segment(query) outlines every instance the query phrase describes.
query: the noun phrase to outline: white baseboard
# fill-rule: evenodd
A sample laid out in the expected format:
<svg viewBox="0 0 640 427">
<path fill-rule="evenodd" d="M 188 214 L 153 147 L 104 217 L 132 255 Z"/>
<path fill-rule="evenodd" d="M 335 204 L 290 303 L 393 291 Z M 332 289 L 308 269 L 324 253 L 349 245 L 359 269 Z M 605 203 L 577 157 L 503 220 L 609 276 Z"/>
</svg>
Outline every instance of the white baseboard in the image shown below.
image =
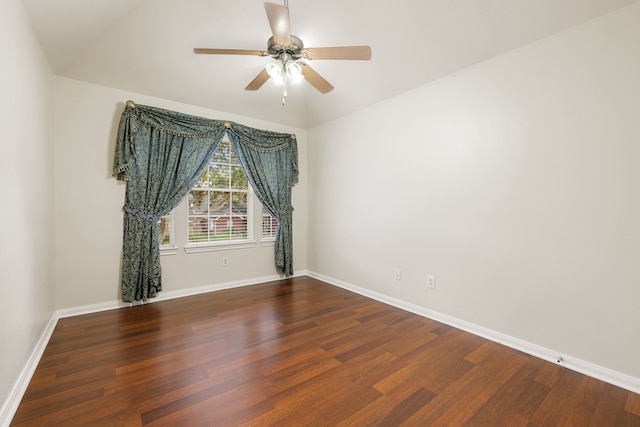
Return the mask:
<svg viewBox="0 0 640 427">
<path fill-rule="evenodd" d="M 29 357 L 26 363 L 7 398 L 0 410 L 0 426 L 8 426 L 13 418 L 18 407 L 41 358 L 58 321 L 57 313 L 55 311 L 51 317 Z"/>
<path fill-rule="evenodd" d="M 221 290 L 253 285 L 283 279 L 284 275 L 272 275 L 261 277 L 221 283 L 186 289 L 171 291 L 162 291 L 154 298 L 146 300 L 142 302 L 128 303 L 120 301 L 112 301 L 65 309 L 58 310 L 57 314 L 59 318 L 63 318 L 99 312 L 109 310 L 147 304 L 205 293 Z M 305 276 L 307 271 L 300 271 L 295 273 L 292 277 Z"/>
<path fill-rule="evenodd" d="M 558 364 L 567 368 L 636 393 L 640 393 L 640 379 L 576 358 L 558 352 L 554 350 L 531 343 L 463 320 L 374 291 L 335 279 L 315 272 L 309 271 L 307 275 L 327 283 L 331 284 L 421 316 L 429 318 L 501 344 L 553 363 Z"/>
</svg>

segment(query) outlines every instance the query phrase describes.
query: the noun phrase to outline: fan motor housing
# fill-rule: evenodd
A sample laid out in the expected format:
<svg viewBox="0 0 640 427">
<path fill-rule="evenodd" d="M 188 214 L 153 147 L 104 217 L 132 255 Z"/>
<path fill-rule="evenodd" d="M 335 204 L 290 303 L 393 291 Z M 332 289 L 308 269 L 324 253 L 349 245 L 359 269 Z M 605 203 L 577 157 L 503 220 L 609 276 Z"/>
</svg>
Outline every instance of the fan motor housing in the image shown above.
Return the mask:
<svg viewBox="0 0 640 427">
<path fill-rule="evenodd" d="M 282 53 L 288 54 L 295 60 L 302 58 L 304 46 L 302 41 L 297 37 L 291 34 L 291 44 L 287 46 L 280 45 L 275 42 L 273 37 L 269 38 L 267 45 L 267 51 L 269 55 L 276 59 L 281 57 Z"/>
</svg>

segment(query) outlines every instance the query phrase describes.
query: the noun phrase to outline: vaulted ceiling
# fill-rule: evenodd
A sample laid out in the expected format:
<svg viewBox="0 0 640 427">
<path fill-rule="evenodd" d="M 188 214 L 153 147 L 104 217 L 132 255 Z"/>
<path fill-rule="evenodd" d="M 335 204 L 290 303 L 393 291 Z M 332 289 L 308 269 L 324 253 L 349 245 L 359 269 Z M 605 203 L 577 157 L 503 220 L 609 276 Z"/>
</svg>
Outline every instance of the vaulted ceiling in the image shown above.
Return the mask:
<svg viewBox="0 0 640 427">
<path fill-rule="evenodd" d="M 335 91 L 322 95 L 304 80 L 289 88 L 286 107 L 280 106 L 281 88 L 270 80 L 257 92 L 244 91 L 245 87 L 270 60 L 264 57 L 194 55 L 193 47 L 266 50 L 266 43 L 271 34 L 262 0 L 23 0 L 37 35 L 56 74 L 62 76 L 143 94 L 304 128 L 311 127 L 424 84 L 451 73 L 631 4 L 640 0 L 397 0 L 393 1 L 361 0 L 289 0 L 292 33 L 301 38 L 307 47 L 370 45 L 373 53 L 371 61 L 314 60 L 309 63 L 335 87 Z"/>
</svg>

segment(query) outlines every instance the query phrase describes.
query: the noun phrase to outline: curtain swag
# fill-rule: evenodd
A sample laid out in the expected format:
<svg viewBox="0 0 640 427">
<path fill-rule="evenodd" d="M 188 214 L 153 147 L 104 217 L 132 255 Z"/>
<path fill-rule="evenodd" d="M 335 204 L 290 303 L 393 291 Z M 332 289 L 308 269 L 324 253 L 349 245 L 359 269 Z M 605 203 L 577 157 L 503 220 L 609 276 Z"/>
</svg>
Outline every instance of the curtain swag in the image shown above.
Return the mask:
<svg viewBox="0 0 640 427">
<path fill-rule="evenodd" d="M 298 179 L 298 156 L 295 135 L 279 133 L 251 128 L 233 122 L 209 119 L 142 105 L 128 101 L 120 120 L 114 159 L 113 176 L 127 183 L 124 208 L 122 269 L 121 273 L 122 299 L 126 303 L 154 297 L 162 289 L 157 220 L 168 213 L 187 195 L 207 166 L 224 135 L 228 136 L 239 160 L 258 198 L 269 212 L 278 220 L 275 245 L 275 266 L 286 275 L 293 275 L 292 244 L 292 220 L 291 189 Z"/>
</svg>

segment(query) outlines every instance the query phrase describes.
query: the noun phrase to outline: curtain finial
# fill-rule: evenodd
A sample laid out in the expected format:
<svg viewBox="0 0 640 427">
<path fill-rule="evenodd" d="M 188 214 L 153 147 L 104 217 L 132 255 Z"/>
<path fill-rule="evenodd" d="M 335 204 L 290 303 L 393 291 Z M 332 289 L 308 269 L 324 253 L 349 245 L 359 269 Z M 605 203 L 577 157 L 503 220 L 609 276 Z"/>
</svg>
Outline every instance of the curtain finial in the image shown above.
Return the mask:
<svg viewBox="0 0 640 427">
<path fill-rule="evenodd" d="M 126 102 L 126 106 L 129 108 L 135 108 L 136 106 L 135 102 L 131 100 L 129 100 Z"/>
<path fill-rule="evenodd" d="M 229 121 L 225 121 L 224 126 L 229 129 L 230 127 L 231 129 L 231 122 Z"/>
<path fill-rule="evenodd" d="M 293 140 L 296 140 L 296 135 L 294 134 L 292 134 L 291 137 Z"/>
</svg>

